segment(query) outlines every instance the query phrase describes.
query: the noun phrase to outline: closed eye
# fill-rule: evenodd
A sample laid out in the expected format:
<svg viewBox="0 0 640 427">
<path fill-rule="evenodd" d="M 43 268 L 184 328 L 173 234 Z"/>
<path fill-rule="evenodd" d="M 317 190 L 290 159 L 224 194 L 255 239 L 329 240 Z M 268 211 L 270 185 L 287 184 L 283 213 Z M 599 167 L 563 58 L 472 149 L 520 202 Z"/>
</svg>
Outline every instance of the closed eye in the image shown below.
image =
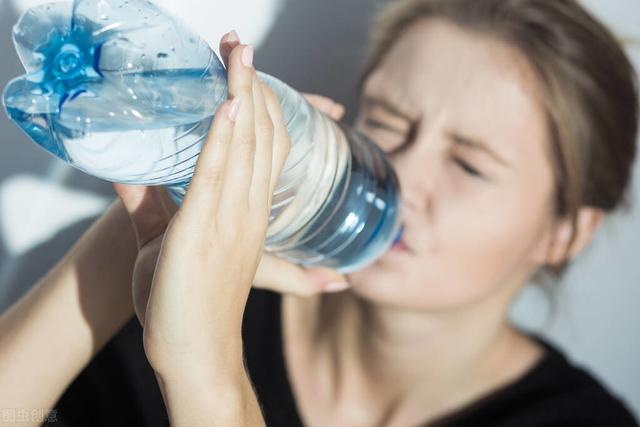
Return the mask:
<svg viewBox="0 0 640 427">
<path fill-rule="evenodd" d="M 387 155 L 391 156 L 397 153 L 407 146 L 410 135 L 411 129 L 409 129 L 409 133 L 394 126 L 366 116 L 363 122 L 364 127 L 367 131 L 368 136 L 374 140 Z"/>
<path fill-rule="evenodd" d="M 480 171 L 462 159 L 458 157 L 454 157 L 453 159 L 456 164 L 466 173 L 471 176 L 479 178 L 484 178 L 484 177 L 480 172 Z"/>
<path fill-rule="evenodd" d="M 369 117 L 365 119 L 365 126 L 369 127 L 369 128 L 387 131 L 398 135 L 402 137 L 406 135 L 405 131 L 400 129 L 384 123 L 375 119 Z"/>
</svg>

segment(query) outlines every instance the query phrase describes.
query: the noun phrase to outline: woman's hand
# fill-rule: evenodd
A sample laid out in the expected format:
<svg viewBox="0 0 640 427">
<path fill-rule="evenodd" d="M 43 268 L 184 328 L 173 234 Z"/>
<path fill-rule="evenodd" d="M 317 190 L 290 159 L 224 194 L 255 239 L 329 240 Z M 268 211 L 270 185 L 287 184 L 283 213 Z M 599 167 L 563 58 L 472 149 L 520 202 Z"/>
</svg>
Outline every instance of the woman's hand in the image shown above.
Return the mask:
<svg viewBox="0 0 640 427">
<path fill-rule="evenodd" d="M 288 153 L 290 143 L 277 97 L 265 84 L 259 81 L 252 65 L 253 49 L 249 46 L 236 46 L 229 55 L 228 74 L 229 99 L 219 107 L 201 152 L 188 190 L 181 207 L 170 221 L 162 238 L 162 224 L 170 218 L 171 211 L 160 192 L 147 193 L 160 209 L 150 209 L 144 198 L 135 199 L 136 193 L 126 193 L 121 185 L 116 187 L 131 215 L 142 252 L 147 248 L 160 247 L 143 323 L 145 354 L 158 377 L 172 425 L 252 425 L 263 424 L 258 403 L 244 369 L 241 333 L 242 318 L 247 297 L 261 258 L 275 184 Z M 194 397 L 193 388 L 199 389 Z"/>
<path fill-rule="evenodd" d="M 165 230 L 178 208 L 164 188 L 135 186 L 115 185 L 116 190 L 127 206 L 136 229 L 139 251 L 133 277 L 133 302 L 138 319 L 144 326 L 145 320 L 145 313 L 157 260 Z M 327 268 L 304 268 L 267 253 L 263 253 L 253 283 L 254 287 L 272 290 L 278 292 L 301 296 L 309 296 L 324 292 L 337 292 L 349 286 L 346 278 L 335 271 Z M 308 101 L 316 108 L 337 121 L 345 114 L 343 106 L 324 96 L 304 94 Z M 229 56 L 233 48 L 237 47 L 239 43 L 238 38 L 228 34 L 221 39 L 220 52 L 225 63 L 229 68 Z"/>
<path fill-rule="evenodd" d="M 181 208 L 170 222 L 163 239 L 151 288 L 144 323 L 145 350 L 152 367 L 163 377 L 192 373 L 200 376 L 213 365 L 226 366 L 242 363 L 240 331 L 244 305 L 261 257 L 275 183 L 288 152 L 290 143 L 276 95 L 264 84 L 260 82 L 252 66 L 253 51 L 250 46 L 237 46 L 229 57 L 229 100 L 220 106 L 197 163 L 196 170 Z M 150 213 L 132 209 L 132 218 L 145 214 Z M 141 236 L 152 234 L 137 227 Z M 124 199 L 126 207 L 132 204 Z"/>
</svg>

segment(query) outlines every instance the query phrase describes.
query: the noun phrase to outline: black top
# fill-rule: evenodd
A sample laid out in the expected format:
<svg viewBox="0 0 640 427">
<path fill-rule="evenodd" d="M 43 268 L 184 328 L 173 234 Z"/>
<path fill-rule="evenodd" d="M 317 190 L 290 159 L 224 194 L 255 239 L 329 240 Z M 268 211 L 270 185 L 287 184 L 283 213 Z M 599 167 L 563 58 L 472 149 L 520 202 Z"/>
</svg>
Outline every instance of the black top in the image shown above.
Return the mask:
<svg viewBox="0 0 640 427">
<path fill-rule="evenodd" d="M 436 427 L 517 427 L 571 427 L 602 426 L 629 427 L 638 425 L 621 401 L 613 396 L 587 372 L 571 365 L 559 351 L 541 338 L 532 336 L 546 348 L 545 354 L 537 364 L 518 380 L 449 416 L 423 426 Z M 56 422 L 45 424 L 56 427 L 146 426 L 155 427 L 168 425 L 167 417 L 154 375 L 145 358 L 142 346 L 142 330 L 134 318 L 100 353 L 72 384 L 56 406 Z M 248 301 L 243 324 L 243 335 L 247 368 L 262 407 L 267 427 L 293 427 L 302 426 L 288 379 L 282 349 L 280 306 L 280 295 L 267 291 L 252 290 Z"/>
</svg>

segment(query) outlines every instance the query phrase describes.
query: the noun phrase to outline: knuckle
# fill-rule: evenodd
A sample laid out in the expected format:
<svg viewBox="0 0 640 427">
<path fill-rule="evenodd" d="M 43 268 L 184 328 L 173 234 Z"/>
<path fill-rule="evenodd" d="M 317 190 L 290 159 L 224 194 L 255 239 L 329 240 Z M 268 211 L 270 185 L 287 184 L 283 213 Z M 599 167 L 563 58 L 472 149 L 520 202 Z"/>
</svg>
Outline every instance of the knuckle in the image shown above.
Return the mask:
<svg viewBox="0 0 640 427">
<path fill-rule="evenodd" d="M 238 83 L 238 89 L 242 94 L 243 95 L 248 96 L 252 96 L 253 92 L 253 84 L 251 79 L 249 78 L 245 78 L 247 79 L 241 79 Z"/>
<path fill-rule="evenodd" d="M 229 90 L 230 94 L 236 97 L 240 96 L 244 99 L 250 99 L 253 95 L 253 84 L 251 76 L 247 74 L 236 78 L 229 82 L 230 84 Z"/>
<path fill-rule="evenodd" d="M 221 184 L 223 180 L 223 171 L 217 168 L 210 168 L 204 170 L 203 174 L 203 179 L 207 184 L 209 186 L 217 186 Z"/>
<path fill-rule="evenodd" d="M 275 129 L 273 123 L 269 120 L 262 120 L 258 123 L 256 131 L 259 135 L 270 138 L 270 139 L 273 138 Z"/>
<path fill-rule="evenodd" d="M 242 135 L 244 136 L 239 136 L 236 142 L 237 145 L 241 151 L 242 154 L 248 155 L 252 154 L 255 150 L 255 137 L 251 135 Z"/>
<path fill-rule="evenodd" d="M 223 180 L 223 171 L 217 168 L 204 168 L 200 167 L 200 176 L 203 181 L 209 186 L 217 186 L 221 184 Z M 197 172 L 197 167 L 196 170 Z"/>
</svg>

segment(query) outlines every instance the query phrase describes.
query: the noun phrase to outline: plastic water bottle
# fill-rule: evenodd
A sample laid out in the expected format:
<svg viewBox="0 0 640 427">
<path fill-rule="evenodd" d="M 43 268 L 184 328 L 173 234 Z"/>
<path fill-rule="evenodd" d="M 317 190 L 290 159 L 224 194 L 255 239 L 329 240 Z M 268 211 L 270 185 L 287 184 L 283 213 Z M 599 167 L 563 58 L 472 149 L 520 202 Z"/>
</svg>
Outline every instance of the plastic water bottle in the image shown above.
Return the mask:
<svg viewBox="0 0 640 427">
<path fill-rule="evenodd" d="M 77 0 L 72 3 L 50 3 L 28 10 L 14 27 L 13 36 L 16 49 L 27 74 L 10 82 L 4 91 L 3 102 L 9 117 L 39 145 L 61 159 L 91 175 L 115 182 L 167 186 L 176 200 L 181 202 L 193 174 L 196 161 L 217 108 L 227 97 L 226 71 L 217 56 L 204 41 L 176 19 L 149 1 L 137 0 Z M 267 250 L 304 266 L 328 266 L 347 273 L 368 264 L 388 249 L 399 234 L 398 184 L 395 174 L 381 151 L 364 137 L 336 123 L 310 106 L 300 94 L 275 78 L 260 74 L 279 96 L 292 145 L 275 190 L 265 246 Z"/>
</svg>

